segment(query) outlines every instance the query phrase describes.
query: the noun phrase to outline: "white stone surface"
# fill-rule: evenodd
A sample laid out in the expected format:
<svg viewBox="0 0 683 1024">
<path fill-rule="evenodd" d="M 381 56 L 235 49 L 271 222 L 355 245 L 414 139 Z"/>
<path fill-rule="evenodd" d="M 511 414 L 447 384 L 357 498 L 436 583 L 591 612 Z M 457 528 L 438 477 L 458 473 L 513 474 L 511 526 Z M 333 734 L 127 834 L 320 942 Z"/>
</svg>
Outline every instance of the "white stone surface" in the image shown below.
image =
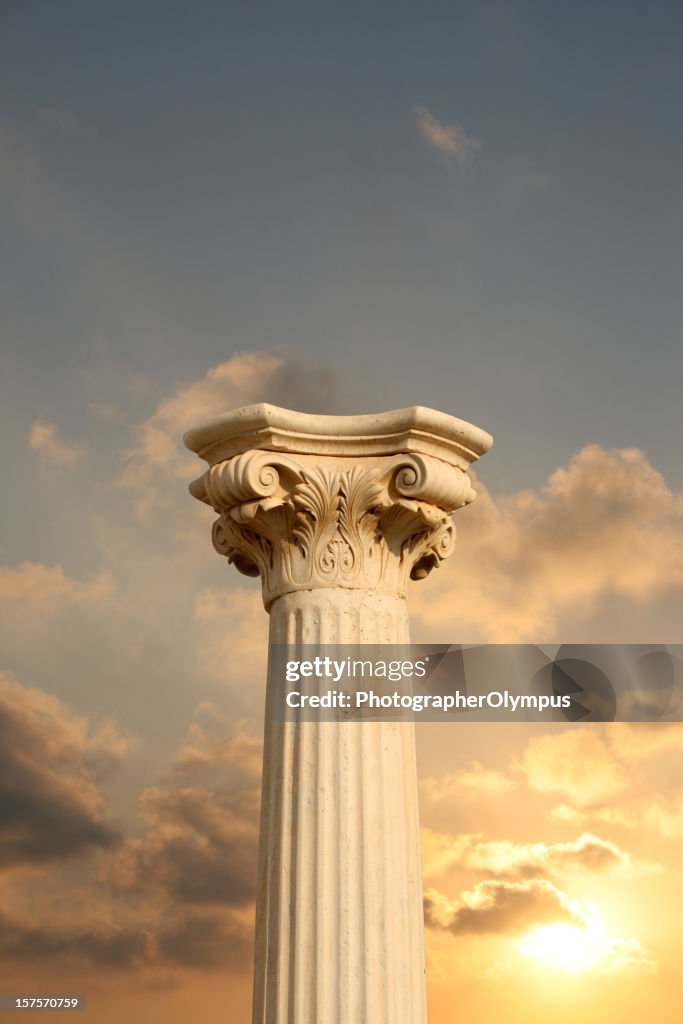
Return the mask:
<svg viewBox="0 0 683 1024">
<path fill-rule="evenodd" d="M 265 607 L 270 611 L 270 643 L 404 643 L 410 640 L 405 597 L 408 578 L 421 579 L 452 551 L 455 535 L 451 513 L 474 498 L 466 470 L 493 442 L 487 433 L 454 417 L 419 407 L 369 416 L 345 417 L 313 416 L 259 404 L 230 412 L 188 432 L 185 443 L 209 463 L 209 469 L 190 486 L 193 495 L 216 509 L 213 543 L 242 573 L 261 576 Z M 254 988 L 253 1024 L 422 1024 L 426 1020 L 422 900 L 413 723 L 399 722 L 277 722 L 269 709 L 274 685 L 267 689 Z"/>
</svg>

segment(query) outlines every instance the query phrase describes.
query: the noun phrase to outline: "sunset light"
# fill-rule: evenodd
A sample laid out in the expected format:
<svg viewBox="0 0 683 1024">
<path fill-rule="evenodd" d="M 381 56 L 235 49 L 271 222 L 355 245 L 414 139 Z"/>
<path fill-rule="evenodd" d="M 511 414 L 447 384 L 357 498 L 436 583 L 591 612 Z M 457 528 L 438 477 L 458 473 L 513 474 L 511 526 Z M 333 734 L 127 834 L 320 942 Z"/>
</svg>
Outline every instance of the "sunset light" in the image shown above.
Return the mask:
<svg viewBox="0 0 683 1024">
<path fill-rule="evenodd" d="M 593 920 L 584 926 L 564 923 L 553 923 L 534 928 L 521 938 L 518 943 L 518 949 L 526 957 L 535 961 L 540 965 L 570 974 L 582 974 L 595 966 L 608 954 L 611 944 L 600 921 Z"/>
</svg>

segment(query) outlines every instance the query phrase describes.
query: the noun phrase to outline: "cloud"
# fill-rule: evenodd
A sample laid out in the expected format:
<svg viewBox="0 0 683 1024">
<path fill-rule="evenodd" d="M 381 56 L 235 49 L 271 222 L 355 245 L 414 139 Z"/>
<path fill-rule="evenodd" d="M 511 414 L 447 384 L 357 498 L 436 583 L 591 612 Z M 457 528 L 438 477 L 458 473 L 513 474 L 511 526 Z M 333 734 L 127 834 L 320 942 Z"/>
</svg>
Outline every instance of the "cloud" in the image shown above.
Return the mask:
<svg viewBox="0 0 683 1024">
<path fill-rule="evenodd" d="M 193 624 L 195 631 L 195 669 L 202 679 L 220 688 L 222 693 L 229 693 L 233 701 L 233 715 L 239 707 L 251 714 L 259 714 L 263 703 L 263 681 L 266 675 L 268 622 L 264 613 L 260 591 L 234 586 L 229 590 L 208 588 L 196 593 L 193 610 Z"/>
<path fill-rule="evenodd" d="M 429 888 L 425 895 L 425 910 L 426 922 L 429 927 L 446 930 L 456 935 L 472 935 L 521 933 L 534 925 L 552 922 L 564 922 L 581 925 L 585 924 L 585 919 L 577 903 L 551 883 L 540 878 L 516 882 L 490 880 L 479 883 L 473 889 L 462 893 L 457 900 L 451 901 L 437 890 Z"/>
<path fill-rule="evenodd" d="M 200 462 L 182 446 L 182 435 L 189 428 L 231 409 L 259 402 L 269 402 L 303 411 L 325 411 L 337 388 L 334 371 L 326 367 L 315 365 L 301 359 L 294 353 L 282 351 L 236 353 L 225 362 L 208 370 L 202 378 L 178 389 L 174 396 L 161 402 L 153 414 L 136 428 L 136 444 L 124 454 L 126 462 L 120 483 L 139 491 L 144 497 L 142 510 L 152 504 L 160 488 L 149 484 L 163 477 L 188 481 L 200 471 Z"/>
<path fill-rule="evenodd" d="M 557 955 L 556 948 L 549 947 L 553 958 L 547 962 L 543 957 L 544 943 L 553 941 L 551 926 L 562 925 L 569 926 L 570 934 L 588 959 L 581 961 L 581 971 L 601 975 L 623 972 L 639 974 L 655 972 L 656 964 L 636 939 L 608 935 L 602 923 L 595 915 L 550 882 L 539 878 L 515 882 L 488 880 L 461 894 L 457 900 L 452 901 L 436 889 L 428 889 L 425 896 L 426 925 L 434 931 L 460 936 L 514 937 L 516 942 L 486 974 L 491 978 L 519 972 L 519 954 L 538 958 L 540 950 L 543 971 L 547 972 L 550 966 L 572 973 L 573 962 Z"/>
<path fill-rule="evenodd" d="M 19 607 L 30 609 L 41 614 L 53 613 L 66 606 L 101 606 L 109 601 L 114 591 L 114 582 L 110 572 L 103 571 L 88 580 L 80 580 L 67 576 L 60 565 L 48 566 L 38 563 L 24 562 L 15 567 L 0 566 L 0 605 L 9 612 Z"/>
<path fill-rule="evenodd" d="M 473 163 L 481 147 L 481 142 L 477 139 L 468 135 L 462 125 L 455 123 L 440 123 L 426 107 L 416 104 L 412 109 L 420 135 L 427 145 L 459 163 L 464 166 L 468 166 Z"/>
<path fill-rule="evenodd" d="M 606 941 L 606 947 L 592 968 L 592 972 L 599 975 L 616 973 L 643 974 L 652 974 L 657 972 L 657 963 L 635 938 L 612 937 Z"/>
<path fill-rule="evenodd" d="M 250 964 L 252 945 L 252 926 L 238 920 L 204 914 L 196 914 L 184 918 L 158 934 L 156 938 L 159 958 L 167 962 L 188 967 L 225 970 L 246 969 Z"/>
<path fill-rule="evenodd" d="M 98 778 L 124 755 L 128 743 L 109 720 L 98 727 L 69 711 L 60 701 L 40 690 L 24 687 L 5 674 L 0 674 L 0 804 L 3 826 L 0 836 L 0 868 L 60 862 L 95 849 L 111 849 L 117 841 L 117 831 L 104 819 L 104 801 Z"/>
<path fill-rule="evenodd" d="M 422 828 L 422 843 L 424 872 L 427 877 L 436 877 L 455 867 L 496 877 L 514 879 L 560 875 L 577 870 L 600 872 L 617 869 L 623 872 L 640 873 L 653 871 L 655 866 L 632 860 L 629 854 L 613 843 L 587 832 L 570 842 L 548 843 L 519 843 L 508 840 L 483 841 L 480 835 L 466 834 L 454 837 Z"/>
<path fill-rule="evenodd" d="M 479 799 L 483 796 L 498 796 L 516 790 L 519 781 L 508 774 L 492 769 L 486 769 L 479 761 L 473 761 L 469 768 L 437 777 L 427 777 L 420 780 L 420 790 L 425 799 L 432 803 L 467 798 Z"/>
<path fill-rule="evenodd" d="M 32 424 L 28 447 L 39 453 L 43 465 L 67 469 L 75 469 L 85 454 L 83 446 L 79 444 L 69 444 L 59 439 L 58 427 L 54 424 L 37 421 Z"/>
<path fill-rule="evenodd" d="M 575 826 L 582 826 L 589 822 L 598 822 L 608 825 L 629 828 L 634 828 L 639 818 L 632 811 L 614 807 L 596 808 L 589 810 L 579 810 L 564 803 L 551 809 L 548 815 L 551 819 Z"/>
<path fill-rule="evenodd" d="M 479 495 L 474 505 L 455 516 L 461 540 L 452 559 L 445 562 L 426 593 L 415 587 L 411 599 L 414 621 L 441 634 L 456 621 L 463 638 L 496 642 L 551 642 L 565 616 L 585 618 L 611 595 L 641 603 L 683 587 L 683 496 L 673 494 L 642 452 L 634 449 L 608 450 L 592 444 L 573 457 L 568 466 L 557 469 L 540 491 L 523 491 L 494 500 L 485 488 L 478 486 Z"/>
<path fill-rule="evenodd" d="M 110 881 L 122 891 L 163 894 L 176 905 L 240 906 L 253 900 L 255 892 L 259 794 L 256 788 L 238 792 L 219 792 L 195 786 L 169 791 L 156 787 L 146 788 L 141 797 L 141 811 L 151 828 L 143 839 L 129 839 L 116 856 L 109 873 Z"/>
<path fill-rule="evenodd" d="M 144 789 L 139 804 L 148 829 L 144 835 L 123 838 L 103 819 L 103 797 L 97 779 L 124 755 L 129 745 L 107 720 L 97 727 L 70 714 L 56 698 L 0 678 L 0 869 L 15 869 L 2 902 L 13 904 L 0 911 L 0 960 L 19 968 L 24 965 L 46 969 L 61 962 L 95 968 L 157 969 L 168 965 L 207 970 L 220 969 L 246 970 L 251 950 L 258 832 L 260 745 L 242 725 L 220 745 L 217 741 L 224 719 L 214 704 L 201 704 L 164 784 Z M 67 861 L 98 848 L 102 853 L 96 861 L 82 863 L 76 887 L 69 880 Z M 213 767 L 223 772 L 223 788 L 186 784 L 186 778 L 204 779 Z M 15 870 L 28 865 L 41 866 L 44 873 L 30 887 Z"/>
<path fill-rule="evenodd" d="M 105 868 L 104 876 L 119 892 L 152 894 L 173 906 L 239 909 L 252 901 L 255 893 L 262 743 L 246 730 L 246 722 L 234 726 L 213 702 L 201 703 L 163 785 L 146 788 L 140 798 L 140 811 L 148 826 L 146 835 L 128 839 Z"/>
<path fill-rule="evenodd" d="M 75 925 L 67 927 L 40 925 L 14 919 L 0 912 L 0 961 L 15 965 L 25 964 L 33 968 L 56 960 L 73 959 L 81 962 L 85 961 L 98 968 L 129 968 L 138 964 L 149 956 L 149 936 L 142 930 L 134 928 L 125 928 L 114 925 L 87 927 Z"/>
<path fill-rule="evenodd" d="M 633 830 L 644 828 L 659 833 L 664 839 L 677 839 L 683 836 L 683 796 L 677 796 L 669 800 L 659 797 L 653 799 L 649 796 L 635 799 L 629 807 L 593 807 L 581 810 L 562 804 L 552 809 L 549 813 L 552 819 L 574 825 L 585 825 L 589 823 L 598 823 Z"/>
<path fill-rule="evenodd" d="M 636 766 L 650 762 L 668 748 L 675 750 L 683 750 L 683 729 L 679 723 L 612 723 L 596 725 L 533 737 L 525 748 L 521 766 L 530 788 L 542 793 L 561 793 L 575 806 L 555 808 L 553 815 L 556 819 L 580 823 L 592 817 L 610 824 L 629 824 L 628 809 L 621 807 L 615 810 L 612 804 L 615 795 L 634 790 Z M 589 813 L 577 813 L 576 807 Z M 610 807 L 601 806 L 609 801 Z"/>
<path fill-rule="evenodd" d="M 189 728 L 187 736 L 174 761 L 173 771 L 187 778 L 217 768 L 224 772 L 226 767 L 235 767 L 247 781 L 256 782 L 260 781 L 263 749 L 262 740 L 249 733 L 242 722 L 234 723 L 234 715 L 224 714 L 213 702 L 202 702 L 195 713 L 194 719 Z"/>
<path fill-rule="evenodd" d="M 645 823 L 648 827 L 656 829 L 663 837 L 673 839 L 683 837 L 683 796 L 679 796 L 673 800 L 668 802 L 661 798 L 657 798 L 643 810 L 639 820 Z"/>
<path fill-rule="evenodd" d="M 572 842 L 548 844 L 543 842 L 522 844 L 506 840 L 475 843 L 466 853 L 462 861 L 464 867 L 498 876 L 524 877 L 561 873 L 575 869 L 591 871 L 603 871 L 617 867 L 627 869 L 636 867 L 629 855 L 615 844 L 602 839 L 590 833 L 584 833 Z"/>
<path fill-rule="evenodd" d="M 530 788 L 542 792 L 559 792 L 570 798 L 579 807 L 600 803 L 615 796 L 628 786 L 631 780 L 630 773 L 614 756 L 604 731 L 583 728 L 552 735 L 545 735 L 532 738 L 524 752 L 522 765 Z"/>
<path fill-rule="evenodd" d="M 89 967 L 98 973 L 102 970 L 147 970 L 168 965 L 193 969 L 243 971 L 249 967 L 253 942 L 251 924 L 234 917 L 205 913 L 177 913 L 172 921 L 143 926 L 135 925 L 124 926 L 109 921 L 103 922 L 37 923 L 0 912 L 0 962 L 11 966 L 14 971 L 24 967 L 45 972 L 51 967 L 70 966 Z"/>
<path fill-rule="evenodd" d="M 452 868 L 461 864 L 472 844 L 479 840 L 481 836 L 465 834 L 455 837 L 431 830 L 423 825 L 420 831 L 421 836 L 422 874 L 427 878 L 437 878 Z"/>
<path fill-rule="evenodd" d="M 610 723 L 603 727 L 604 734 L 616 756 L 620 757 L 627 764 L 633 760 L 645 761 L 669 749 L 675 751 L 683 750 L 683 722 L 625 722 L 623 723 Z"/>
</svg>

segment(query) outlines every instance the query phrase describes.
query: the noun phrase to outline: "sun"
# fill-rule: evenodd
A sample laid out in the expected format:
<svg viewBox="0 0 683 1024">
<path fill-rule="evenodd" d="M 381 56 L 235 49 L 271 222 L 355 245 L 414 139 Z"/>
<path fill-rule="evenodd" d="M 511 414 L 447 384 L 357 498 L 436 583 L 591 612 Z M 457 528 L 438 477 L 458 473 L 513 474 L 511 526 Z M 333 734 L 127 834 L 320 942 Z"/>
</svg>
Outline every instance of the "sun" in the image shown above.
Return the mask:
<svg viewBox="0 0 683 1024">
<path fill-rule="evenodd" d="M 606 939 L 602 924 L 594 919 L 582 926 L 565 923 L 556 923 L 539 926 L 526 934 L 518 941 L 518 949 L 524 956 L 536 961 L 541 965 L 570 974 L 580 974 L 587 971 L 601 960 L 605 953 Z"/>
</svg>

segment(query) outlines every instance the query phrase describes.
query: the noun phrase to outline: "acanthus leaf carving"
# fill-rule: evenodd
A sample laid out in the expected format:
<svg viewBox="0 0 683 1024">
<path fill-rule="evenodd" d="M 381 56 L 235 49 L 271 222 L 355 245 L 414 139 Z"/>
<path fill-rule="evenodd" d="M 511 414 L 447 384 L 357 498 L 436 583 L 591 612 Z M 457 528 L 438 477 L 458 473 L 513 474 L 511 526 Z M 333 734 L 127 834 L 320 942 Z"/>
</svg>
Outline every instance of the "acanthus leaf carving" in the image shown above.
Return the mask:
<svg viewBox="0 0 683 1024">
<path fill-rule="evenodd" d="M 295 487 L 292 493 L 292 503 L 296 513 L 292 534 L 296 547 L 296 552 L 304 563 L 308 564 L 310 578 L 316 566 L 323 573 L 333 572 L 334 563 L 330 550 L 337 532 L 339 517 L 339 494 L 336 486 L 336 475 L 322 467 L 317 466 L 302 472 L 302 479 Z"/>
<path fill-rule="evenodd" d="M 244 527 L 237 527 L 228 515 L 222 515 L 214 523 L 212 531 L 213 545 L 217 552 L 227 557 L 229 563 L 234 565 L 242 574 L 254 577 L 261 575 L 262 579 L 268 571 L 272 553 L 268 549 L 268 541 L 257 533 Z"/>
<path fill-rule="evenodd" d="M 406 455 L 355 463 L 348 468 L 348 460 L 331 459 L 329 465 L 313 464 L 277 453 L 254 450 L 211 468 L 206 475 L 206 498 L 221 515 L 214 527 L 214 546 L 243 573 L 262 577 L 266 607 L 280 594 L 299 589 L 336 586 L 404 593 L 408 578 L 422 579 L 452 551 L 456 532 L 449 512 L 469 500 L 469 482 L 463 471 L 425 456 Z"/>
<path fill-rule="evenodd" d="M 382 501 L 384 490 L 378 479 L 377 470 L 365 469 L 359 464 L 342 475 L 340 482 L 339 530 L 349 552 L 347 571 L 351 572 L 355 568 L 361 573 L 363 555 L 367 552 L 371 558 L 373 552 L 378 520 L 378 510 Z"/>
</svg>

